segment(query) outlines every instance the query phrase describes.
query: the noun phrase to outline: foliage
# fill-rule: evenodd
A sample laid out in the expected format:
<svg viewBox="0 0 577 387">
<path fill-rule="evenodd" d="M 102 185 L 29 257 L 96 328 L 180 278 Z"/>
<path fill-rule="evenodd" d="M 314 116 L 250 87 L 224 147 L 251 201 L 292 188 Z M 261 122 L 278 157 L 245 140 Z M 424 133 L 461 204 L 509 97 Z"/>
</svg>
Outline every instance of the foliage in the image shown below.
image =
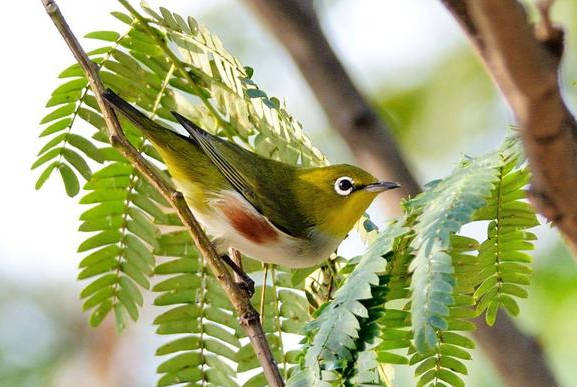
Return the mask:
<svg viewBox="0 0 577 387">
<path fill-rule="evenodd" d="M 513 159 L 499 169 L 500 177 L 486 206 L 475 214 L 475 220 L 489 220 L 487 238 L 479 247 L 479 279 L 480 285 L 476 290 L 474 295 L 477 302 L 477 310 L 479 314 L 486 310 L 486 320 L 489 325 L 494 325 L 499 307 L 505 308 L 512 316 L 519 314 L 519 307 L 514 297 L 525 298 L 529 295 L 523 287 L 529 285 L 529 276 L 532 271 L 528 265 L 531 261 L 531 257 L 522 251 L 533 250 L 532 241 L 536 239 L 535 235 L 525 230 L 538 224 L 534 211 L 527 202 L 523 201 L 524 193 L 521 189 L 529 183 L 529 173 L 527 169 L 514 170 L 517 160 Z"/>
<path fill-rule="evenodd" d="M 419 197 L 408 203 L 412 210 L 421 212 L 414 228 L 416 235 L 412 243 L 415 257 L 409 268 L 412 273 L 412 305 L 411 310 L 416 346 L 420 352 L 433 348 L 437 343 L 436 335 L 438 330 L 446 330 L 449 326 L 446 318 L 449 314 L 448 306 L 455 302 L 451 296 L 455 284 L 454 267 L 449 251 L 451 244 L 450 236 L 459 231 L 464 224 L 470 222 L 474 211 L 486 205 L 486 201 L 497 178 L 498 169 L 503 163 L 501 154 L 497 152 L 478 158 L 468 158 L 447 178 L 436 182 Z"/>
<path fill-rule="evenodd" d="M 435 338 L 436 344 L 422 351 L 410 350 L 412 354 L 408 364 L 418 364 L 415 370 L 415 376 L 419 377 L 418 385 L 425 385 L 430 382 L 443 381 L 454 386 L 464 386 L 463 382 L 456 373 L 467 374 L 467 368 L 461 360 L 468 360 L 472 358 L 467 350 L 474 348 L 474 343 L 464 335 L 455 332 L 474 330 L 474 325 L 466 319 L 474 318 L 474 300 L 472 295 L 476 282 L 473 274 L 477 269 L 477 261 L 476 257 L 467 253 L 475 250 L 478 245 L 477 240 L 453 234 L 450 238 L 450 248 L 448 252 L 454 268 L 454 285 L 452 293 L 445 297 L 453 299 L 447 306 L 447 312 L 445 316 L 448 325 L 443 329 L 435 328 Z M 416 339 L 415 344 L 419 345 Z"/>
<path fill-rule="evenodd" d="M 429 184 L 425 192 L 403 204 L 405 214 L 379 233 L 368 219 L 360 223 L 364 238 L 372 243 L 365 254 L 342 265 L 338 258 L 315 272 L 323 277 L 305 289 L 305 279 L 313 270 L 288 271 L 275 267 L 267 268 L 253 300 L 263 315 L 263 326 L 277 362 L 292 386 L 339 385 L 381 385 L 390 383 L 390 364 L 414 364 L 419 385 L 463 385 L 458 373 L 468 373 L 463 360 L 468 360 L 474 343 L 460 332 L 475 328 L 469 319 L 486 311 L 487 322 L 494 323 L 499 307 L 517 315 L 516 297 L 526 297 L 530 259 L 523 251 L 530 249 L 535 236 L 526 230 L 537 224 L 533 211 L 525 201 L 524 190 L 529 173 L 522 163 L 517 139 L 509 138 L 501 149 L 478 158 L 465 158 L 447 178 Z M 80 180 L 86 180 L 81 204 L 91 206 L 82 213 L 80 230 L 90 234 L 77 250 L 88 253 L 80 262 L 79 280 L 91 279 L 81 293 L 85 310 L 91 310 L 90 323 L 96 327 L 113 312 L 118 330 L 124 329 L 128 317 L 136 321 L 144 301 L 142 290 L 151 289 L 158 294 L 154 302 L 162 311 L 155 320 L 158 335 L 178 335 L 157 350 L 157 355 L 169 357 L 158 367 L 160 387 L 175 384 L 237 386 L 239 374 L 259 368 L 258 361 L 236 320 L 228 299 L 194 247 L 192 240 L 166 202 L 108 142 L 101 114 L 79 65 L 72 65 L 59 75 L 66 81 L 55 89 L 46 106 L 55 108 L 40 122 L 46 125 L 39 136 L 48 138 L 32 168 L 44 167 L 35 186 L 39 189 L 58 169 L 69 197 L 80 193 Z M 303 166 L 328 164 L 325 158 L 311 143 L 277 98 L 268 96 L 252 79 L 252 69 L 244 66 L 222 46 L 220 39 L 190 17 L 186 19 L 163 8 L 157 12 L 145 6 L 147 19 L 124 0 L 120 1 L 129 13 L 113 12 L 114 16 L 127 25 L 127 32 L 99 31 L 86 35 L 105 44 L 89 53 L 105 84 L 165 125 L 175 122 L 169 111 L 178 111 L 207 129 L 264 156 Z M 160 170 L 164 169 L 161 158 L 135 127 L 122 120 L 127 138 Z M 488 237 L 481 243 L 459 234 L 463 225 L 476 221 L 488 221 Z M 287 347 L 286 334 L 305 334 L 301 353 Z M 92 126 L 92 138 L 76 132 L 78 118 Z M 263 373 L 255 373 L 244 386 L 265 386 Z M 262 272 L 261 264 L 244 258 L 246 272 Z M 328 300 L 315 311 L 312 323 L 308 312 Z"/>
<path fill-rule="evenodd" d="M 307 325 L 307 335 L 298 370 L 289 382 L 291 386 L 318 385 L 380 385 L 389 383 L 384 364 L 414 364 L 419 386 L 448 384 L 462 387 L 464 383 L 458 373 L 467 375 L 467 369 L 463 361 L 471 358 L 469 351 L 475 344 L 462 333 L 476 328 L 470 319 L 486 310 L 488 321 L 494 322 L 496 311 L 501 305 L 512 314 L 518 314 L 518 306 L 510 295 L 525 296 L 524 290 L 517 285 L 528 283 L 528 267 L 517 262 L 528 262 L 528 256 L 520 251 L 530 249 L 534 235 L 524 230 L 537 224 L 534 212 L 524 200 L 528 174 L 526 166 L 521 163 L 519 140 L 512 135 L 499 150 L 477 158 L 466 157 L 447 178 L 429 183 L 426 191 L 404 204 L 405 215 L 380 233 L 332 300 L 320 308 L 315 320 Z M 480 243 L 469 237 L 458 235 L 463 225 L 480 220 L 490 221 L 487 241 Z M 408 359 L 398 350 L 406 350 Z"/>
<path fill-rule="evenodd" d="M 301 368 L 301 372 L 292 377 L 297 386 L 305 380 L 308 385 L 317 385 L 323 379 L 336 380 L 342 379 L 332 370 L 342 370 L 348 362 L 355 362 L 356 352 L 361 346 L 357 340 L 364 341 L 358 332 L 362 329 L 358 319 L 365 320 L 365 327 L 371 325 L 380 311 L 375 311 L 363 304 L 362 300 L 368 300 L 378 306 L 383 304 L 385 300 L 384 296 L 379 301 L 372 292 L 373 288 L 381 286 L 381 280 L 377 274 L 385 272 L 386 260 L 381 256 L 391 251 L 395 238 L 407 231 L 402 226 L 402 222 L 395 222 L 387 231 L 381 234 L 371 247 L 361 258 L 355 269 L 350 275 L 346 283 L 336 292 L 333 300 L 320 309 L 315 320 L 307 326 L 307 339 L 310 343 L 302 350 L 305 354 Z M 368 336 L 371 329 L 361 332 Z M 366 341 L 371 341 L 367 336 Z"/>
<path fill-rule="evenodd" d="M 52 136 L 40 152 L 33 169 L 55 159 L 40 175 L 36 188 L 41 187 L 55 169 L 59 169 L 68 194 L 73 197 L 80 191 L 80 178 L 86 180 L 85 193 L 80 203 L 92 206 L 82 214 L 80 230 L 91 234 L 79 247 L 79 252 L 89 252 L 80 263 L 79 280 L 92 279 L 81 293 L 85 310 L 91 310 L 90 323 L 96 327 L 113 310 L 119 331 L 125 327 L 127 317 L 137 320 L 143 301 L 142 289 L 149 289 L 151 278 L 161 280 L 151 287 L 158 295 L 155 305 L 170 308 L 156 317 L 157 333 L 163 335 L 186 335 L 159 347 L 157 355 L 173 356 L 159 366 L 159 386 L 198 381 L 218 385 L 236 385 L 237 373 L 257 368 L 258 362 L 235 318 L 227 298 L 198 255 L 190 238 L 164 200 L 115 149 L 109 146 L 99 109 L 79 65 L 72 65 L 59 75 L 67 81 L 54 91 L 46 106 L 58 106 L 41 121 L 47 125 L 40 137 Z M 100 66 L 100 74 L 105 84 L 165 124 L 173 120 L 170 110 L 176 110 L 199 123 L 206 129 L 227 137 L 264 156 L 302 165 L 320 165 L 328 163 L 323 155 L 313 147 L 300 126 L 285 110 L 277 98 L 267 96 L 251 79 L 252 72 L 224 49 L 219 39 L 189 16 L 187 20 L 162 8 L 159 13 L 145 7 L 152 19 L 146 19 L 125 2 L 129 14 L 114 11 L 112 15 L 129 26 L 127 32 L 101 31 L 90 33 L 85 37 L 105 42 L 105 46 L 89 52 L 90 58 Z M 264 295 L 275 300 L 264 305 L 264 327 L 276 357 L 286 371 L 295 360 L 291 352 L 283 349 L 283 334 L 297 334 L 309 317 L 306 299 L 291 289 L 304 289 L 292 284 L 291 273 L 273 268 L 268 283 L 257 288 L 256 303 Z M 162 160 L 136 129 L 123 119 L 122 124 L 129 141 L 161 168 Z M 95 128 L 91 139 L 73 132 L 78 117 Z M 265 384 L 263 374 L 256 374 L 246 385 L 256 386 Z M 103 165 L 94 174 L 87 157 Z M 253 262 L 246 267 L 247 271 L 260 271 L 262 266 Z M 170 50 L 168 41 L 178 47 L 178 54 Z"/>
</svg>

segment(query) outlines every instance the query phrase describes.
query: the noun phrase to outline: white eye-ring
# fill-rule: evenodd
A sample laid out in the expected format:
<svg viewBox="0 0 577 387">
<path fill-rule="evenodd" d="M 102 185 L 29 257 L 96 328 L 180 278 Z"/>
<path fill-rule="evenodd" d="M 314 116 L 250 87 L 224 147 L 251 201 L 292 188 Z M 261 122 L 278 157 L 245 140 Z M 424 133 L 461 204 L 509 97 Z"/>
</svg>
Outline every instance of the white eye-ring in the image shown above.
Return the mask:
<svg viewBox="0 0 577 387">
<path fill-rule="evenodd" d="M 342 176 L 335 181 L 334 188 L 335 192 L 340 195 L 345 196 L 349 195 L 353 190 L 354 186 L 352 178 L 351 178 L 347 176 Z"/>
</svg>

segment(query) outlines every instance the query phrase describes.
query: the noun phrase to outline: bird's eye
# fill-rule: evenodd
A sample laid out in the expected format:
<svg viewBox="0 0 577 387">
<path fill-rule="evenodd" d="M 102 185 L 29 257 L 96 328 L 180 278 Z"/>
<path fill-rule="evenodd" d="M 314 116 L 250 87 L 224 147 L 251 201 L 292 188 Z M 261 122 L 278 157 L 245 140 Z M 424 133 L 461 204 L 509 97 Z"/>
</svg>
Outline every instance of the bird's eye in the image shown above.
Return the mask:
<svg viewBox="0 0 577 387">
<path fill-rule="evenodd" d="M 339 178 L 335 181 L 334 188 L 336 193 L 340 195 L 345 196 L 349 195 L 353 190 L 354 186 L 353 181 L 350 177 L 344 176 Z"/>
</svg>

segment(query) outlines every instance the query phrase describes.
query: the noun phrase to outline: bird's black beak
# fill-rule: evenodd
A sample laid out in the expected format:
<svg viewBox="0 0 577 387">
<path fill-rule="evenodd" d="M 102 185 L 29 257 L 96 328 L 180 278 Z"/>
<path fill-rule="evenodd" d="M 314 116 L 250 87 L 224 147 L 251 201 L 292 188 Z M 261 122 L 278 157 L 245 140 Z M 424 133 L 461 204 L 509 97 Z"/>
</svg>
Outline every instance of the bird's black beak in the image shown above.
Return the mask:
<svg viewBox="0 0 577 387">
<path fill-rule="evenodd" d="M 377 193 L 401 187 L 398 183 L 392 182 L 380 181 L 382 182 L 373 183 L 365 185 L 362 189 L 366 191 L 371 192 Z"/>
</svg>

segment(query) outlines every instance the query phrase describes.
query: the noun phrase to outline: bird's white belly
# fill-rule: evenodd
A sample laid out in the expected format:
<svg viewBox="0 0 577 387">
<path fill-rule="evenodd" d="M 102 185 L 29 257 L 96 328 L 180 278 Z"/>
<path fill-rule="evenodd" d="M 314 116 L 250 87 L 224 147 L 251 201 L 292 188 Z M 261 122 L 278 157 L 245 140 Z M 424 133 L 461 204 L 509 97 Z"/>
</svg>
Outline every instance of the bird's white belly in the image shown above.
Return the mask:
<svg viewBox="0 0 577 387">
<path fill-rule="evenodd" d="M 330 256 L 336 249 L 340 241 L 317 232 L 308 239 L 301 239 L 293 237 L 280 230 L 271 223 L 261 214 L 241 195 L 235 191 L 225 191 L 219 198 L 212 200 L 209 212 L 203 212 L 195 211 L 198 220 L 216 240 L 216 246 L 219 254 L 225 254 L 229 248 L 233 247 L 245 255 L 266 263 L 272 263 L 294 268 L 314 266 Z M 251 238 L 246 236 L 236 228 L 227 211 L 228 207 L 223 211 L 225 205 L 233 205 L 244 211 L 243 215 L 252 217 L 259 227 L 265 226 L 272 229 L 264 228 L 263 235 L 268 235 L 274 231 L 276 237 L 267 238 L 259 237 L 257 233 Z"/>
</svg>

